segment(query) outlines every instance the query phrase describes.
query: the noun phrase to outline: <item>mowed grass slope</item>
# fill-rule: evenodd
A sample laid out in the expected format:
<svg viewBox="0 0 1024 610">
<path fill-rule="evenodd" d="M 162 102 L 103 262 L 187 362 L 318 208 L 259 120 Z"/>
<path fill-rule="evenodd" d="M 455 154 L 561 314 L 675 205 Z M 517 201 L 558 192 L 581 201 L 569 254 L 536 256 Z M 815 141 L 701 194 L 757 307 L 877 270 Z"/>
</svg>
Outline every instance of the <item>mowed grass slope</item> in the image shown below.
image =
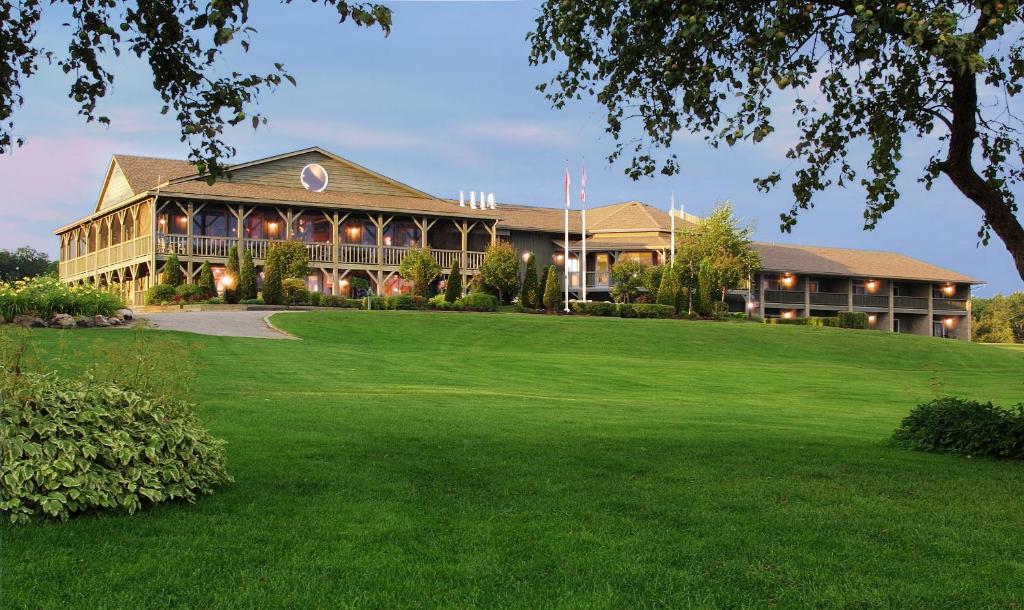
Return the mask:
<svg viewBox="0 0 1024 610">
<path fill-rule="evenodd" d="M 277 315 L 274 323 L 304 338 L 300 341 L 250 340 L 148 332 L 156 352 L 164 340 L 198 343 L 200 415 L 214 433 L 228 440 L 229 467 L 237 482 L 196 504 L 155 507 L 133 516 L 93 516 L 62 523 L 9 527 L 3 531 L 2 604 L 8 607 L 692 607 L 1015 607 L 1024 600 L 1024 466 L 904 451 L 887 445 L 892 430 L 916 403 L 947 393 L 1011 404 L 1024 400 L 1024 353 L 985 346 L 862 331 L 673 321 L 469 314 L 339 311 Z M 85 353 L 132 341 L 130 332 L 37 332 L 43 352 L 69 339 Z"/>
</svg>

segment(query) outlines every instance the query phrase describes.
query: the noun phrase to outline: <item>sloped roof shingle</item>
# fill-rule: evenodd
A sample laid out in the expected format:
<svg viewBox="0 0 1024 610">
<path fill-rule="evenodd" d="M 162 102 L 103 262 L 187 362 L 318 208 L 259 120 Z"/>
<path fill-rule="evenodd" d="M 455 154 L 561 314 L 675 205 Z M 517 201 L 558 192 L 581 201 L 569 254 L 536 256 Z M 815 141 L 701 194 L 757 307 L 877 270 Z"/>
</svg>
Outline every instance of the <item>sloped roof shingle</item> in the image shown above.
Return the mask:
<svg viewBox="0 0 1024 610">
<path fill-rule="evenodd" d="M 879 251 L 765 243 L 757 242 L 752 246 L 760 253 L 764 270 L 773 271 L 812 274 L 864 277 L 881 277 L 925 281 L 942 281 L 972 283 L 984 283 L 979 280 L 899 253 Z"/>
</svg>

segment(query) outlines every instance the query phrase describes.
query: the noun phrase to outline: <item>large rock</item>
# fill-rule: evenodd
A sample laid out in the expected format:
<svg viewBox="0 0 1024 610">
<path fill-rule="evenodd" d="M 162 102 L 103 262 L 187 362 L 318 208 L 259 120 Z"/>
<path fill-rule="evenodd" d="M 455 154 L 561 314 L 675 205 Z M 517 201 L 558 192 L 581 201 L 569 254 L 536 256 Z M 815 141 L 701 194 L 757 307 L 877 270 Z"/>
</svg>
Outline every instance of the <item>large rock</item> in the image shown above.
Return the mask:
<svg viewBox="0 0 1024 610">
<path fill-rule="evenodd" d="M 75 316 L 75 321 L 78 327 L 86 328 L 94 326 L 93 318 L 85 316 Z"/>
<path fill-rule="evenodd" d="M 52 316 L 47 322 L 47 326 L 53 328 L 59 328 L 64 329 L 73 328 L 76 326 L 76 322 L 74 318 L 67 314 L 59 313 Z"/>
<path fill-rule="evenodd" d="M 119 326 L 123 324 L 123 320 L 118 317 L 109 317 L 111 318 L 107 318 L 107 323 L 108 321 L 109 326 Z"/>
<path fill-rule="evenodd" d="M 93 325 L 97 327 L 109 327 L 110 323 L 107 318 L 98 314 L 93 317 Z"/>
<path fill-rule="evenodd" d="M 27 327 L 41 328 L 46 326 L 45 321 L 38 317 L 24 314 L 14 316 L 12 323 L 28 328 Z"/>
<path fill-rule="evenodd" d="M 134 319 L 133 310 L 127 308 L 123 308 L 116 311 L 117 316 L 126 321 L 130 321 Z"/>
</svg>

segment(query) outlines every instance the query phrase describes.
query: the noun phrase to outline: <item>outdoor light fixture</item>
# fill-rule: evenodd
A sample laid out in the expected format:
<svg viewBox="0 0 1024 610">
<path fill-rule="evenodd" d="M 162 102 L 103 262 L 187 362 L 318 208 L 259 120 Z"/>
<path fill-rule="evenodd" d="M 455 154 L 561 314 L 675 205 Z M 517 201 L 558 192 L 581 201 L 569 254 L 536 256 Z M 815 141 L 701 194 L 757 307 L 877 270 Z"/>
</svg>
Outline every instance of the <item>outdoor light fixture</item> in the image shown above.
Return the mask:
<svg viewBox="0 0 1024 610">
<path fill-rule="evenodd" d="M 346 287 L 349 285 L 349 281 L 346 279 L 342 279 L 340 282 L 340 286 L 342 287 Z"/>
<path fill-rule="evenodd" d="M 951 328 L 954 326 L 954 322 L 955 322 L 953 318 L 946 318 L 945 320 L 944 318 L 944 323 L 947 328 Z"/>
<path fill-rule="evenodd" d="M 385 246 L 391 246 L 392 244 L 392 240 L 391 236 L 385 236 L 383 242 Z"/>
<path fill-rule="evenodd" d="M 561 264 L 564 260 L 564 255 L 562 254 L 556 254 L 554 257 L 556 263 Z"/>
<path fill-rule="evenodd" d="M 527 262 L 532 253 L 529 252 L 524 252 L 522 256 L 523 261 L 526 262 Z"/>
<path fill-rule="evenodd" d="M 795 277 L 789 274 L 787 274 L 782 277 L 781 283 L 786 287 L 792 287 L 795 281 Z"/>
<path fill-rule="evenodd" d="M 868 292 L 873 292 L 877 291 L 878 286 L 878 282 L 874 280 L 870 280 L 866 282 L 866 288 Z"/>
<path fill-rule="evenodd" d="M 952 296 L 955 292 L 955 287 L 952 285 L 948 285 L 947 283 L 942 289 L 943 294 L 947 296 Z"/>
<path fill-rule="evenodd" d="M 791 319 L 794 317 L 794 313 L 791 311 L 784 311 L 781 316 L 785 319 Z"/>
<path fill-rule="evenodd" d="M 220 282 L 221 286 L 225 288 L 230 288 L 234 283 L 233 278 L 229 275 L 222 275 Z"/>
<path fill-rule="evenodd" d="M 874 314 L 870 314 L 868 317 L 868 320 L 870 324 L 874 325 L 878 317 Z"/>
</svg>

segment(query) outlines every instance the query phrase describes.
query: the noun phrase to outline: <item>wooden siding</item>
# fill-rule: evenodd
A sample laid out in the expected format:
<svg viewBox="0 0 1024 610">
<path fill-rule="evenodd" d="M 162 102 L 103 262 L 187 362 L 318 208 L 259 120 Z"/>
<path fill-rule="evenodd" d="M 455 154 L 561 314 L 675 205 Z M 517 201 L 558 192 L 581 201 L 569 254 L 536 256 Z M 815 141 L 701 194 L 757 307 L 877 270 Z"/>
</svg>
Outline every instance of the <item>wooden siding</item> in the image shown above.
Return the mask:
<svg viewBox="0 0 1024 610">
<path fill-rule="evenodd" d="M 534 254 L 538 269 L 549 265 L 554 264 L 553 257 L 554 252 L 553 235 L 548 233 L 516 231 L 510 231 L 507 237 L 499 234 L 499 239 L 504 239 L 511 242 L 521 257 L 523 253 L 530 252 Z M 522 268 L 525 263 L 521 263 Z"/>
<path fill-rule="evenodd" d="M 267 162 L 231 171 L 230 182 L 249 183 L 278 187 L 301 188 L 300 175 L 302 169 L 306 164 L 317 163 L 324 167 L 329 176 L 327 191 L 396 196 L 422 196 L 421 193 L 337 160 L 315 151 L 303 154 Z"/>
<path fill-rule="evenodd" d="M 134 193 L 121 169 L 116 162 L 112 162 L 110 174 L 101 196 L 97 211 L 103 210 L 115 205 L 133 196 Z"/>
</svg>

